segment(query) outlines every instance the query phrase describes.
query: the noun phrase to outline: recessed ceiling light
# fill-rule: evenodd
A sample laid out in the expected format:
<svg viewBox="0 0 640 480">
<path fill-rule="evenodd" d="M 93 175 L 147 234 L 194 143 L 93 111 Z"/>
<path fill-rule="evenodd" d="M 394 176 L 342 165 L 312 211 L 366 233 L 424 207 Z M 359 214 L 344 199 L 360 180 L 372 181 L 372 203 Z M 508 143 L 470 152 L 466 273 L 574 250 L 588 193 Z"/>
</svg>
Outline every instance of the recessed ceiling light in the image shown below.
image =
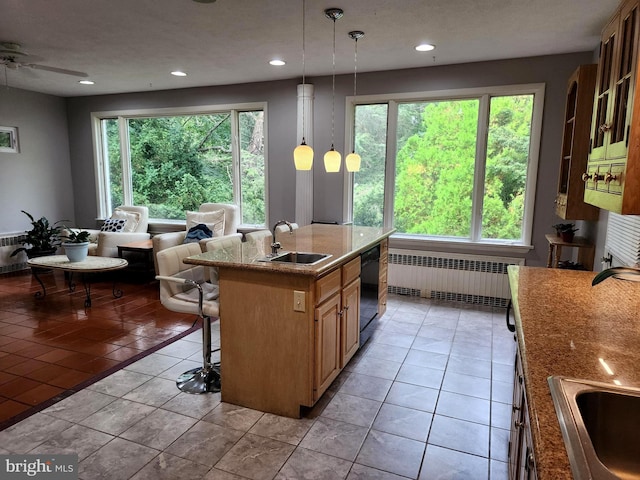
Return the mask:
<svg viewBox="0 0 640 480">
<path fill-rule="evenodd" d="M 287 63 L 282 60 L 276 59 L 269 61 L 270 66 L 271 65 L 276 66 L 282 66 L 286 64 Z"/>
<path fill-rule="evenodd" d="M 171 73 L 172 75 L 182 77 L 186 76 L 188 75 L 184 72 L 178 70 L 176 71 L 172 71 Z"/>
<path fill-rule="evenodd" d="M 80 80 L 78 83 L 85 85 L 93 85 L 96 83 L 90 80 Z"/>
<path fill-rule="evenodd" d="M 431 44 L 427 44 L 426 43 L 418 45 L 415 48 L 415 50 L 422 52 L 430 51 L 435 49 L 435 46 Z"/>
</svg>

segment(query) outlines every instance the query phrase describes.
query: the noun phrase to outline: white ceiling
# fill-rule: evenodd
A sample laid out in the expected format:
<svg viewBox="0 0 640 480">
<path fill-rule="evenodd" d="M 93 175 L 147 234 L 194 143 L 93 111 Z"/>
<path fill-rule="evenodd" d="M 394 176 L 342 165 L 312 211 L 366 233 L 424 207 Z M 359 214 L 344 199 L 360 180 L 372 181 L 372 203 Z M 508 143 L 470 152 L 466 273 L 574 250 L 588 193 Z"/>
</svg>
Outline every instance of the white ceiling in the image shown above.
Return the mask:
<svg viewBox="0 0 640 480">
<path fill-rule="evenodd" d="M 95 86 L 78 85 L 76 77 L 29 68 L 7 69 L 0 67 L 0 85 L 64 96 L 73 96 L 142 91 L 299 78 L 302 72 L 302 0 L 220 0 L 207 4 L 186 0 L 0 0 L 0 41 L 18 42 L 29 55 L 26 62 L 88 73 Z M 336 21 L 336 73 L 351 73 L 354 66 L 354 42 L 346 34 L 351 30 L 363 30 L 366 36 L 358 41 L 358 72 L 418 67 L 593 50 L 597 47 L 601 30 L 620 0 L 344 0 L 340 1 L 306 0 L 306 73 L 309 77 L 332 74 L 333 22 L 324 16 L 324 8 L 337 7 L 344 9 L 344 17 Z M 420 42 L 434 43 L 437 48 L 433 52 L 419 53 L 413 47 Z M 284 67 L 272 67 L 267 62 L 275 56 L 288 62 Z M 189 76 L 181 78 L 170 76 L 169 71 L 183 69 Z"/>
</svg>

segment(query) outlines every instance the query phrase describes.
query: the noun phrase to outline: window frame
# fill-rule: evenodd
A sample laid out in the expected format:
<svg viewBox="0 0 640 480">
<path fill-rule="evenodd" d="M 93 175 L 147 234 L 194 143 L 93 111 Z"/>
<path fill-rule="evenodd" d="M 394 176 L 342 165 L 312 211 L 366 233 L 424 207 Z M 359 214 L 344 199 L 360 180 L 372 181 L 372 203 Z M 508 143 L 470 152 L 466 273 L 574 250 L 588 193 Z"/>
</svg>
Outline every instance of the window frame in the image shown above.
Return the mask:
<svg viewBox="0 0 640 480">
<path fill-rule="evenodd" d="M 393 228 L 393 216 L 396 162 L 398 105 L 402 103 L 453 100 L 479 99 L 479 106 L 472 208 L 471 235 L 469 239 L 454 237 L 440 237 L 402 233 L 395 233 L 393 237 L 398 248 L 436 248 L 450 245 L 462 250 L 468 250 L 492 252 L 509 250 L 513 252 L 524 253 L 534 248 L 531 243 L 538 167 L 542 134 L 542 122 L 544 111 L 545 83 L 525 84 L 403 93 L 347 96 L 345 100 L 345 151 L 353 150 L 355 126 L 355 109 L 357 105 L 378 104 L 388 104 L 383 217 L 383 225 L 387 228 Z M 482 239 L 481 234 L 490 101 L 492 97 L 511 96 L 517 95 L 533 95 L 533 107 L 531 123 L 529 154 L 525 192 L 525 205 L 523 219 L 522 236 L 520 240 L 506 240 Z M 344 192 L 343 218 L 348 222 L 353 222 L 353 173 L 348 173 L 344 178 Z"/>
<path fill-rule="evenodd" d="M 268 212 L 269 186 L 268 137 L 268 115 L 266 102 L 252 102 L 246 103 L 213 105 L 122 110 L 100 111 L 91 113 L 91 119 L 96 189 L 96 195 L 98 210 L 97 214 L 98 218 L 108 218 L 112 213 L 109 206 L 109 174 L 104 156 L 104 148 L 106 140 L 101 126 L 102 120 L 111 119 L 117 119 L 121 139 L 127 139 L 120 142 L 120 153 L 122 165 L 123 185 L 123 202 L 127 205 L 133 205 L 133 193 L 132 178 L 127 121 L 129 119 L 188 115 L 230 113 L 232 117 L 231 124 L 232 157 L 233 169 L 233 201 L 240 209 L 240 219 L 242 217 L 240 163 L 241 159 L 240 148 L 239 125 L 238 121 L 240 113 L 259 110 L 263 111 L 264 157 L 265 225 L 252 225 L 240 224 L 244 228 L 257 228 L 266 227 L 269 223 Z M 176 220 L 151 218 L 152 223 L 163 224 L 184 223 Z"/>
</svg>

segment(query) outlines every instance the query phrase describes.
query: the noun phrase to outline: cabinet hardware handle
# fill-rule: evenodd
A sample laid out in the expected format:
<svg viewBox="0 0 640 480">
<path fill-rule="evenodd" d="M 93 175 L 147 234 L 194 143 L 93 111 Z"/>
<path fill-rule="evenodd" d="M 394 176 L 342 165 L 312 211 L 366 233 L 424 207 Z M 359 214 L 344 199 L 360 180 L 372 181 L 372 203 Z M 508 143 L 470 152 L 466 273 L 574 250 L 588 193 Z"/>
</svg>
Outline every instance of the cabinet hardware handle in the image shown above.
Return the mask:
<svg viewBox="0 0 640 480">
<path fill-rule="evenodd" d="M 597 183 L 599 181 L 604 179 L 604 175 L 596 172 L 595 171 L 592 175 L 592 179 L 594 183 Z"/>
<path fill-rule="evenodd" d="M 515 411 L 519 411 L 521 408 L 521 406 L 519 406 L 513 405 L 512 409 L 515 413 Z"/>
<path fill-rule="evenodd" d="M 535 460 L 533 454 L 534 453 L 529 453 L 528 457 L 527 458 L 527 465 L 529 470 L 533 469 L 535 465 Z"/>
<path fill-rule="evenodd" d="M 592 175 L 587 173 L 583 173 L 581 179 L 582 177 L 583 182 L 587 182 L 588 180 L 592 178 Z"/>
<path fill-rule="evenodd" d="M 611 181 L 619 179 L 617 175 L 614 175 L 610 172 L 606 172 L 604 176 L 604 180 L 606 184 L 609 184 Z"/>
<path fill-rule="evenodd" d="M 514 423 L 514 427 L 517 428 L 523 428 L 524 426 L 524 422 L 518 421 L 516 420 Z"/>
<path fill-rule="evenodd" d="M 603 124 L 599 126 L 599 131 L 603 133 L 607 132 L 611 130 L 611 124 Z"/>
<path fill-rule="evenodd" d="M 338 310 L 338 316 L 341 316 L 339 317 L 343 316 L 344 312 L 344 310 L 340 310 L 339 312 Z"/>
</svg>

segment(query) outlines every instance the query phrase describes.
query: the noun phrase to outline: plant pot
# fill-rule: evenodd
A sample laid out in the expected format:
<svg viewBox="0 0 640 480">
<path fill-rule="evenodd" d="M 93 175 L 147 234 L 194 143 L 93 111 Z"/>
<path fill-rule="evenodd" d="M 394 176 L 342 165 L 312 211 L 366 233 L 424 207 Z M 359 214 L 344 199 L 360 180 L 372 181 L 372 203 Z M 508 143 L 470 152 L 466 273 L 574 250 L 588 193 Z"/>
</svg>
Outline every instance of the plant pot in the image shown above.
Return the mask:
<svg viewBox="0 0 640 480">
<path fill-rule="evenodd" d="M 49 249 L 45 250 L 37 250 L 32 248 L 27 250 L 26 251 L 27 256 L 29 259 L 33 258 L 37 258 L 39 257 L 55 255 L 56 253 L 56 248 Z"/>
<path fill-rule="evenodd" d="M 89 242 L 83 242 L 81 243 L 63 243 L 62 245 L 68 258 L 70 262 L 80 262 L 86 259 L 88 252 Z"/>
<path fill-rule="evenodd" d="M 574 232 L 570 231 L 568 232 L 560 232 L 560 236 L 562 241 L 569 243 L 570 243 L 573 241 L 575 234 Z"/>
</svg>

